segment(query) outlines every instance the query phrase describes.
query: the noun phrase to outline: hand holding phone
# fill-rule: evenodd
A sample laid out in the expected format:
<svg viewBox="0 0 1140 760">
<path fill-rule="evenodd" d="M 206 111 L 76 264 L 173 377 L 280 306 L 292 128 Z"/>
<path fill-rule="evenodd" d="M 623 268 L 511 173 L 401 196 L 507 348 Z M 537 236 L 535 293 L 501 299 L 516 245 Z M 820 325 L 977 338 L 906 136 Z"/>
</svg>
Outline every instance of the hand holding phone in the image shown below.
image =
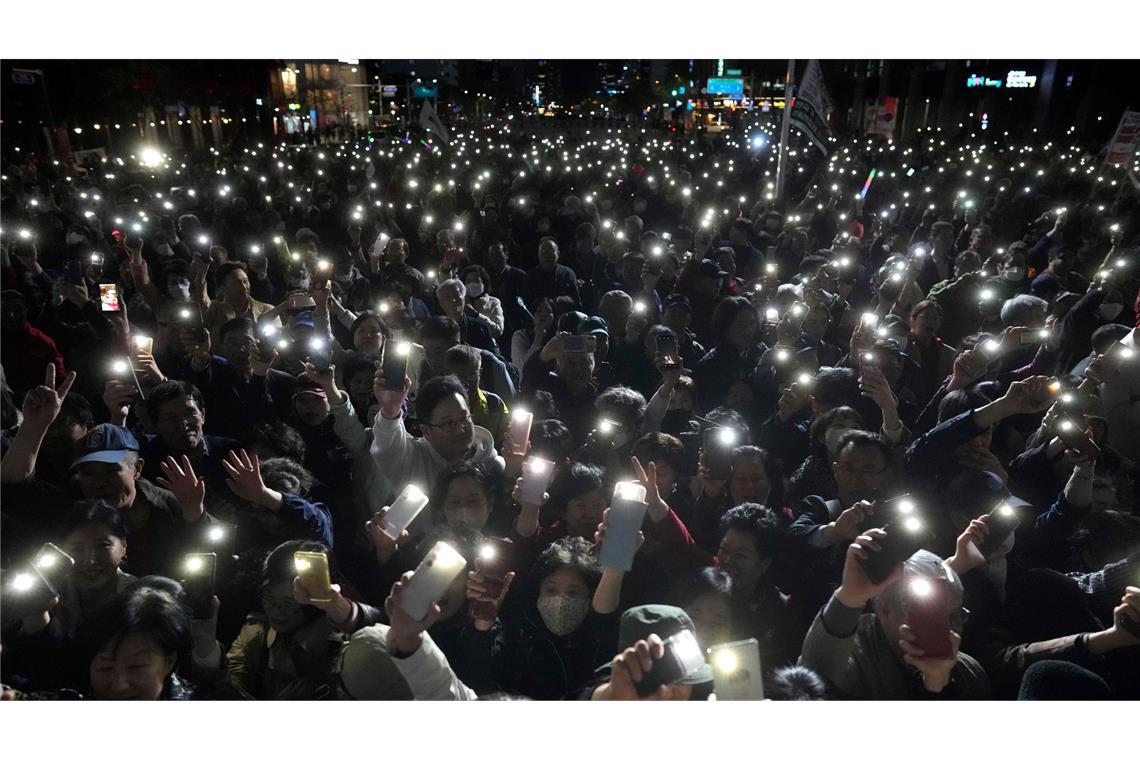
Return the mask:
<svg viewBox="0 0 1140 760">
<path fill-rule="evenodd" d="M 211 553 L 194 553 L 187 555 L 183 568 L 183 585 L 187 599 L 191 607 L 193 620 L 205 620 L 211 618 L 213 614 L 212 598 L 215 594 L 217 554 Z"/>
<path fill-rule="evenodd" d="M 433 605 L 441 599 L 452 582 L 467 567 L 467 561 L 451 546 L 441 541 L 432 548 L 417 567 L 402 589 L 401 608 L 412 620 L 421 621 L 426 618 Z"/>
<path fill-rule="evenodd" d="M 886 524 L 880 531 L 881 536 L 877 542 L 878 551 L 870 550 L 862 562 L 862 568 L 867 578 L 872 584 L 879 585 L 886 581 L 896 567 L 922 548 L 928 542 L 930 535 L 923 519 L 916 514 L 897 517 Z"/>
<path fill-rule="evenodd" d="M 653 661 L 651 670 L 641 673 L 641 681 L 634 683 L 637 695 L 644 698 L 657 692 L 660 687 L 673 684 L 694 673 L 706 664 L 705 660 L 693 632 L 687 629 L 684 629 L 663 641 L 664 653 L 661 658 Z"/>
<path fill-rule="evenodd" d="M 712 646 L 708 651 L 714 678 L 714 691 L 717 701 L 764 700 L 763 679 L 758 640 L 754 638 L 744 640 Z"/>
<path fill-rule="evenodd" d="M 333 599 L 327 554 L 320 552 L 295 551 L 294 560 L 297 577 L 311 601 L 318 602 L 327 602 Z"/>
</svg>

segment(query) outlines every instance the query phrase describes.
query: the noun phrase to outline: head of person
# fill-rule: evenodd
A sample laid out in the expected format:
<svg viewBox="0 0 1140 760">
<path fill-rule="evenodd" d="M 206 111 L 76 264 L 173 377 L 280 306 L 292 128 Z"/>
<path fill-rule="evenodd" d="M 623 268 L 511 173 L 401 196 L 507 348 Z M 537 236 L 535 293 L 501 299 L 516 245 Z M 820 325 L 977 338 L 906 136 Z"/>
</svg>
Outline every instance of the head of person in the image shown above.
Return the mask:
<svg viewBox="0 0 1140 760">
<path fill-rule="evenodd" d="M 245 440 L 247 452 L 252 456 L 256 454 L 262 462 L 272 458 L 287 458 L 300 464 L 305 460 L 306 446 L 304 439 L 296 429 L 282 421 L 259 423 L 253 426 Z M 368 390 L 371 391 L 371 379 Z"/>
<path fill-rule="evenodd" d="M 707 567 L 689 575 L 678 584 L 676 595 L 677 606 L 681 607 L 692 620 L 698 642 L 703 649 L 716 645 L 732 642 L 736 639 L 738 601 L 733 597 L 733 581 L 731 576 L 721 568 Z"/>
<path fill-rule="evenodd" d="M 684 447 L 680 439 L 662 432 L 653 432 L 642 436 L 634 445 L 631 452 L 647 470 L 649 462 L 655 465 L 657 488 L 664 499 L 672 492 L 682 472 L 685 455 Z"/>
<path fill-rule="evenodd" d="M 419 335 L 419 342 L 424 348 L 425 357 L 430 368 L 435 373 L 440 373 L 444 371 L 446 366 L 446 352 L 452 347 L 460 344 L 460 329 L 458 324 L 454 319 L 444 316 L 435 316 L 425 321 L 420 328 Z"/>
<path fill-rule="evenodd" d="M 192 383 L 171 380 L 159 384 L 149 392 L 146 400 L 147 410 L 157 433 L 167 447 L 177 453 L 186 454 L 199 449 L 204 439 L 204 427 L 206 412 L 201 392 Z"/>
<path fill-rule="evenodd" d="M 1020 294 L 1008 300 L 1001 307 L 1001 321 L 1005 327 L 1022 326 L 1037 330 L 1045 326 L 1048 309 L 1048 303 L 1043 299 L 1026 294 Z"/>
<path fill-rule="evenodd" d="M 344 285 L 350 284 L 354 277 L 354 260 L 352 254 L 346 246 L 341 245 L 332 247 L 329 257 L 332 265 L 331 279 L 339 284 Z"/>
<path fill-rule="evenodd" d="M 405 264 L 408 256 L 408 245 L 406 240 L 402 238 L 392 238 L 388 242 L 384 249 L 383 255 L 383 259 L 386 264 L 392 266 L 401 266 Z"/>
<path fill-rule="evenodd" d="M 802 325 L 802 330 L 812 339 L 817 341 L 823 339 L 831 325 L 831 321 L 830 314 L 827 308 L 820 304 L 808 308 L 807 312 Z"/>
<path fill-rule="evenodd" d="M 421 388 L 415 400 L 416 415 L 420 422 L 423 436 L 443 459 L 449 462 L 458 461 L 471 447 L 474 435 L 474 426 L 471 418 L 465 386 L 453 375 L 445 375 L 428 380 Z"/>
<path fill-rule="evenodd" d="M 555 240 L 549 237 L 545 237 L 540 240 L 538 251 L 538 259 L 540 267 L 547 272 L 552 272 L 556 269 L 559 259 L 559 249 Z"/>
<path fill-rule="evenodd" d="M 976 272 L 981 268 L 982 264 L 981 258 L 977 252 L 972 250 L 965 250 L 958 254 L 954 261 L 954 277 L 959 278 L 970 272 Z"/>
<path fill-rule="evenodd" d="M 293 593 L 294 581 L 297 575 L 294 553 L 299 551 L 327 553 L 327 547 L 319 542 L 308 540 L 289 540 L 281 544 L 268 554 L 263 563 L 260 578 L 260 604 L 271 628 L 279 634 L 291 633 L 318 619 L 324 614 L 314 607 L 296 602 Z"/>
<path fill-rule="evenodd" d="M 846 507 L 860 500 L 876 498 L 883 490 L 887 482 L 891 459 L 891 446 L 881 435 L 863 430 L 850 430 L 839 439 L 832 464 L 832 471 L 837 485 L 839 500 Z"/>
<path fill-rule="evenodd" d="M 902 563 L 903 576 L 900 581 L 891 585 L 872 601 L 877 621 L 885 636 L 891 649 L 901 661 L 903 654 L 899 643 L 901 636 L 898 629 L 907 622 L 907 612 L 910 600 L 927 589 L 932 581 L 948 578 L 950 582 L 948 606 L 952 611 L 950 617 L 951 628 L 961 635 L 964 622 L 962 608 L 963 586 L 957 574 L 945 564 L 941 558 L 923 548 Z"/>
<path fill-rule="evenodd" d="M 458 321 L 462 315 L 466 301 L 466 287 L 460 279 L 451 278 L 443 281 L 436 287 L 436 295 L 440 306 L 451 319 Z"/>
<path fill-rule="evenodd" d="M 569 466 L 556 475 L 549 488 L 549 503 L 551 511 L 559 515 L 568 535 L 592 540 L 604 510 L 608 507 L 609 497 L 604 478 L 604 471 L 599 467 L 573 461 Z"/>
<path fill-rule="evenodd" d="M 988 255 L 993 246 L 993 234 L 991 228 L 987 225 L 983 224 L 979 224 L 972 230 L 969 242 L 969 248 L 978 252 L 983 255 Z M 1024 266 L 1024 259 L 1021 265 Z"/>
<path fill-rule="evenodd" d="M 941 327 L 943 316 L 942 309 L 936 302 L 929 300 L 924 300 L 919 302 L 912 308 L 909 320 L 910 332 L 916 340 L 925 343 L 932 341 L 938 334 Z"/>
<path fill-rule="evenodd" d="M 692 309 L 688 298 L 679 294 L 671 294 L 664 299 L 663 308 L 662 323 L 679 335 L 684 335 L 691 323 L 692 317 Z"/>
<path fill-rule="evenodd" d="M 597 229 L 591 222 L 581 222 L 575 229 L 575 237 L 576 249 L 580 255 L 593 249 L 597 240 Z"/>
<path fill-rule="evenodd" d="M 470 265 L 461 271 L 460 276 L 465 286 L 468 299 L 477 299 L 483 296 L 488 292 L 490 285 L 489 273 L 480 265 Z"/>
<path fill-rule="evenodd" d="M 482 357 L 480 350 L 468 345 L 462 344 L 448 349 L 445 358 L 445 371 L 456 376 L 463 385 L 467 393 L 468 399 L 473 399 L 479 386 Z"/>
<path fill-rule="evenodd" d="M 802 666 L 785 666 L 775 670 L 765 684 L 764 689 L 766 698 L 776 701 L 819 701 L 828 699 L 828 690 L 825 682 L 817 672 Z"/>
<path fill-rule="evenodd" d="M 755 592 L 761 580 L 767 572 L 781 546 L 783 532 L 776 513 L 761 505 L 745 502 L 726 511 L 720 521 L 720 540 L 717 554 L 718 566 L 732 578 L 737 595 L 747 598 Z"/>
<path fill-rule="evenodd" d="M 595 354 L 589 351 L 577 352 L 562 351 L 556 361 L 558 375 L 573 394 L 581 394 L 592 382 L 595 369 Z"/>
<path fill-rule="evenodd" d="M 189 616 L 177 599 L 171 593 L 137 583 L 119 593 L 108 603 L 100 608 L 83 626 L 80 633 L 81 648 L 89 660 L 89 676 L 92 695 L 98 700 L 157 700 L 169 695 L 173 685 L 172 679 L 178 664 L 187 661 L 193 646 Z"/>
<path fill-rule="evenodd" d="M 239 373 L 249 373 L 252 369 L 251 358 L 257 342 L 257 338 L 253 321 L 246 317 L 237 317 L 224 323 L 218 332 L 221 344 L 218 350 L 222 357 Z"/>
<path fill-rule="evenodd" d="M 2 314 L 2 326 L 4 331 L 10 332 L 22 329 L 28 318 L 28 307 L 27 300 L 21 292 L 16 290 L 5 290 L 0 297 L 0 314 Z"/>
<path fill-rule="evenodd" d="M 949 222 L 938 221 L 931 226 L 930 242 L 936 253 L 944 255 L 951 252 L 954 244 L 955 236 L 954 226 Z"/>
<path fill-rule="evenodd" d="M 487 249 L 487 261 L 491 271 L 497 274 L 503 271 L 506 267 L 508 263 L 508 256 L 506 248 L 502 242 L 491 242 Z"/>
<path fill-rule="evenodd" d="M 713 334 L 717 336 L 721 346 L 730 347 L 742 352 L 754 346 L 757 340 L 761 324 L 760 318 L 756 308 L 749 300 L 743 297 L 735 296 L 723 299 L 716 307 L 712 319 Z"/>
<path fill-rule="evenodd" d="M 243 304 L 249 299 L 250 285 L 248 274 L 248 267 L 242 262 L 229 262 L 223 264 L 219 267 L 217 276 L 219 285 L 223 298 L 230 304 L 239 305 Z"/>
<path fill-rule="evenodd" d="M 983 406 L 992 400 L 989 395 L 983 392 L 977 385 L 970 388 L 951 391 L 945 395 L 939 404 L 938 413 L 939 422 L 943 422 L 967 411 Z M 968 441 L 965 445 L 989 449 L 992 441 L 993 428 L 989 428 Z"/>
<path fill-rule="evenodd" d="M 162 270 L 163 293 L 175 302 L 187 302 L 190 298 L 191 276 L 189 266 L 184 260 L 173 260 L 166 264 Z"/>
<path fill-rule="evenodd" d="M 493 505 L 493 481 L 490 475 L 481 468 L 468 462 L 460 462 L 446 469 L 439 477 L 431 493 L 431 503 L 438 520 L 453 528 L 483 531 L 490 516 Z"/>
<path fill-rule="evenodd" d="M 726 274 L 715 261 L 706 258 L 700 262 L 694 284 L 695 293 L 705 299 L 714 299 L 720 293 L 724 278 Z M 699 243 L 701 233 L 697 234 Z M 710 256 L 713 251 L 709 251 Z"/>
<path fill-rule="evenodd" d="M 778 494 L 774 494 L 773 490 L 782 491 L 779 478 L 773 470 L 775 464 L 764 449 L 749 444 L 735 448 L 731 458 L 731 476 L 729 482 L 729 494 L 734 504 L 742 504 L 747 502 L 759 504 L 782 501 Z M 777 499 L 770 499 L 775 495 Z"/>
<path fill-rule="evenodd" d="M 809 430 L 813 451 L 825 452 L 829 462 L 835 460 L 840 440 L 848 431 L 864 429 L 864 423 L 860 414 L 854 409 L 848 406 L 838 406 L 827 410 L 813 417 Z"/>
<path fill-rule="evenodd" d="M 548 632 L 558 637 L 568 636 L 578 629 L 589 615 L 592 596 L 601 575 L 601 570 L 593 553 L 591 541 L 578 536 L 568 536 L 554 542 L 541 553 L 532 570 L 531 576 L 536 579 L 538 591 L 536 605 L 538 614 Z"/>
<path fill-rule="evenodd" d="M 83 497 L 89 499 L 101 499 L 117 509 L 129 508 L 134 503 L 138 479 L 141 475 L 144 463 L 139 454 L 139 444 L 133 435 L 125 428 L 104 423 L 93 427 L 76 446 L 76 456 L 71 468 L 76 472 Z"/>
<path fill-rule="evenodd" d="M 391 337 L 391 330 L 381 316 L 370 311 L 365 311 L 358 316 L 352 325 L 351 332 L 354 348 L 360 354 L 373 358 L 380 357 L 385 341 Z"/>
<path fill-rule="evenodd" d="M 599 395 L 594 405 L 600 417 L 615 422 L 620 426 L 613 436 L 613 444 L 620 449 L 627 449 L 636 439 L 638 429 L 644 416 L 647 403 L 643 395 L 629 387 L 619 385 L 608 388 Z"/>
<path fill-rule="evenodd" d="M 625 335 L 631 312 L 633 308 L 633 300 L 628 294 L 620 290 L 612 290 L 603 294 L 599 302 L 598 312 L 606 321 L 611 337 L 616 339 L 621 338 Z"/>
<path fill-rule="evenodd" d="M 625 253 L 622 257 L 620 271 L 621 279 L 626 285 L 635 286 L 640 284 L 642 271 L 645 265 L 646 259 L 645 255 L 639 252 L 633 251 Z"/>
<path fill-rule="evenodd" d="M 305 381 L 300 381 L 296 384 L 292 400 L 293 409 L 298 420 L 304 425 L 311 428 L 320 427 L 329 417 L 331 408 L 325 389 L 313 382 Z"/>
<path fill-rule="evenodd" d="M 94 424 L 93 414 L 90 403 L 73 388 L 63 400 L 60 411 L 46 431 L 40 451 L 42 455 L 57 456 L 70 460 L 76 446 L 86 435 Z"/>
<path fill-rule="evenodd" d="M 88 499 L 75 503 L 64 520 L 59 535 L 63 537 L 60 546 L 75 562 L 71 569 L 70 580 L 80 595 L 96 594 L 114 589 L 118 579 L 119 569 L 126 557 L 128 532 L 122 512 L 101 499 Z"/>
<path fill-rule="evenodd" d="M 695 407 L 696 389 L 695 383 L 689 375 L 682 375 L 678 380 L 671 400 L 668 409 L 669 412 L 680 411 L 691 414 Z"/>
</svg>

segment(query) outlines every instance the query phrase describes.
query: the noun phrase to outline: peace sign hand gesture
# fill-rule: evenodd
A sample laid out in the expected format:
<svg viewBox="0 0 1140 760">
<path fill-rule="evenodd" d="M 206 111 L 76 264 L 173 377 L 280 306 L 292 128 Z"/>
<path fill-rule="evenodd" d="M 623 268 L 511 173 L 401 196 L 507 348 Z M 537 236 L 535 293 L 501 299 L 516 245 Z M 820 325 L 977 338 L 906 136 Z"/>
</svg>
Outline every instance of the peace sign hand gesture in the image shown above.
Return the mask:
<svg viewBox="0 0 1140 760">
<path fill-rule="evenodd" d="M 68 373 L 61 384 L 57 388 L 56 379 L 56 368 L 54 363 L 47 363 L 44 384 L 29 391 L 24 399 L 22 410 L 24 417 L 24 424 L 46 430 L 58 415 L 63 402 L 76 378 L 74 371 Z"/>
</svg>

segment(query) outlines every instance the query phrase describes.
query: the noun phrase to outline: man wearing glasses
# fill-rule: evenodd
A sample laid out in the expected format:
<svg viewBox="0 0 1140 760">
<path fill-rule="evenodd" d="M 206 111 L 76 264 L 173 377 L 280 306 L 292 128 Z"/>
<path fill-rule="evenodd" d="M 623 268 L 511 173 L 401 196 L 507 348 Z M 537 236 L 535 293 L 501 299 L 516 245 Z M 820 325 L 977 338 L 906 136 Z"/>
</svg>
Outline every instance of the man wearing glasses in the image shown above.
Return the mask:
<svg viewBox="0 0 1140 760">
<path fill-rule="evenodd" d="M 383 370 L 378 368 L 374 385 L 374 392 L 380 406 L 373 428 L 372 455 L 380 469 L 391 482 L 395 493 L 399 493 L 407 484 L 412 483 L 425 490 L 429 490 L 439 475 L 451 465 L 464 461 L 490 468 L 492 472 L 501 473 L 506 466 L 496 451 L 491 431 L 473 424 L 464 387 L 453 374 L 434 378 L 422 385 L 415 399 L 415 414 L 421 426 L 422 438 L 413 437 L 405 429 L 401 408 L 410 389 L 410 380 L 405 379 L 403 391 L 388 390 L 384 387 Z"/>
</svg>

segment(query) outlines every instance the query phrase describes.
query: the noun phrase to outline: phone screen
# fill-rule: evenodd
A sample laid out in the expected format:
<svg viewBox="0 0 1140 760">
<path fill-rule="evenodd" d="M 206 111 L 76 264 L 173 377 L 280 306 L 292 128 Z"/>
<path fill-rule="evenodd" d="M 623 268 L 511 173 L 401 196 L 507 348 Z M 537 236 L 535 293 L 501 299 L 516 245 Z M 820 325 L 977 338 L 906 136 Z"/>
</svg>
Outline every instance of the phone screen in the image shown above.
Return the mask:
<svg viewBox="0 0 1140 760">
<path fill-rule="evenodd" d="M 209 619 L 212 615 L 212 605 L 211 600 L 214 595 L 216 576 L 216 553 L 195 553 L 187 555 L 184 567 L 184 574 L 183 583 L 187 598 L 192 610 L 193 619 Z"/>
<path fill-rule="evenodd" d="M 116 283 L 99 284 L 99 292 L 101 311 L 106 312 L 121 312 L 121 306 L 118 289 Z"/>
<path fill-rule="evenodd" d="M 331 583 L 327 555 L 320 552 L 312 552 L 296 551 L 294 555 L 295 568 L 299 579 L 312 601 L 331 601 Z"/>
<path fill-rule="evenodd" d="M 34 562 L 35 568 L 56 595 L 63 587 L 74 563 L 74 559 L 50 542 L 44 544 L 37 553 Z"/>
<path fill-rule="evenodd" d="M 81 260 L 72 258 L 74 259 L 67 259 L 64 263 L 64 280 L 71 284 L 80 285 L 83 281 L 83 265 Z"/>
</svg>

